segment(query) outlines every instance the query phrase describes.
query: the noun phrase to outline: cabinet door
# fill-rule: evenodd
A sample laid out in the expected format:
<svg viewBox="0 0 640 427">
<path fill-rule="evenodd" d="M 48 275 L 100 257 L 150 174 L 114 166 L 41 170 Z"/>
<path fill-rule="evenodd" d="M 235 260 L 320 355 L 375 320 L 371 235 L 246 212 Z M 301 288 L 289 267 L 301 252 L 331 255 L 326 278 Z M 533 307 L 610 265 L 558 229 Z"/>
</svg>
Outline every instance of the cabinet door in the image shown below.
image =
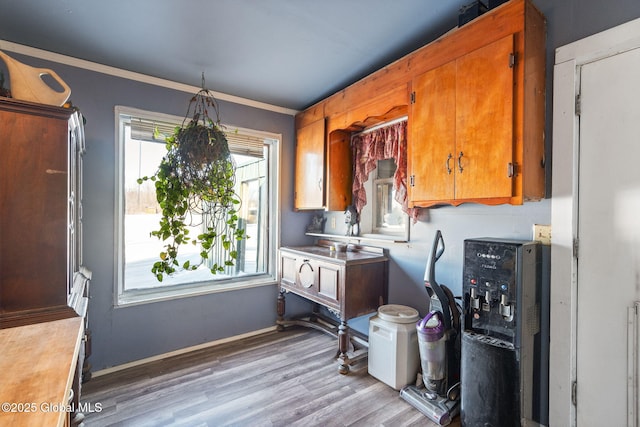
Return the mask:
<svg viewBox="0 0 640 427">
<path fill-rule="evenodd" d="M 506 37 L 425 73 L 413 80 L 414 100 L 411 110 L 411 138 L 408 151 L 408 169 L 413 182 L 409 190 L 409 197 L 414 206 L 427 206 L 440 202 L 455 203 L 482 199 L 511 197 L 513 193 L 513 179 L 514 73 L 512 58 L 514 50 L 513 34 Z"/>
<path fill-rule="evenodd" d="M 329 135 L 327 160 L 328 168 L 326 172 L 326 209 L 330 211 L 343 211 L 352 203 L 352 188 L 353 176 L 352 171 L 353 167 L 352 160 L 352 155 L 350 143 L 351 137 L 351 133 L 346 131 L 334 131 Z"/>
<path fill-rule="evenodd" d="M 513 190 L 512 175 L 514 142 L 513 135 L 513 111 L 514 73 L 512 57 L 514 50 L 513 35 L 508 36 L 457 59 L 456 90 L 456 149 L 454 155 L 456 160 L 455 199 L 470 199 L 504 197 L 511 197 Z"/>
<path fill-rule="evenodd" d="M 297 132 L 295 181 L 294 209 L 298 210 L 311 209 L 323 209 L 324 205 L 324 178 L 325 156 L 325 121 L 324 118 L 306 126 L 299 128 Z"/>
<path fill-rule="evenodd" d="M 312 299 L 317 295 L 318 289 L 318 269 L 317 262 L 314 260 L 296 256 L 296 255 L 281 252 L 280 257 L 280 264 L 281 268 L 280 283 L 281 287 L 308 298 Z"/>
<path fill-rule="evenodd" d="M 411 107 L 411 139 L 408 145 L 408 169 L 412 182 L 409 188 L 409 199 L 418 206 L 420 202 L 453 199 L 454 195 L 454 184 L 453 173 L 454 161 L 451 154 L 455 151 L 456 63 L 454 61 L 429 71 L 418 77 L 413 82 L 414 98 Z"/>
<path fill-rule="evenodd" d="M 61 311 L 66 308 L 69 288 L 67 233 L 68 233 L 67 188 L 69 178 L 67 153 L 68 149 L 67 117 L 61 110 L 47 115 L 34 106 L 31 110 L 24 106 L 25 114 L 14 111 L 10 101 L 0 107 L 0 137 L 3 152 L 0 161 L 0 255 L 0 314 L 27 313 L 31 310 L 44 310 Z M 51 117 L 56 112 L 59 117 Z"/>
<path fill-rule="evenodd" d="M 288 253 L 280 252 L 280 280 L 281 284 L 290 287 L 295 286 L 296 282 L 296 257 Z"/>
<path fill-rule="evenodd" d="M 341 276 L 341 267 L 337 265 L 325 263 L 319 263 L 318 267 L 319 271 L 319 284 L 318 291 L 321 296 L 327 298 L 333 302 L 337 302 L 339 293 Z"/>
</svg>

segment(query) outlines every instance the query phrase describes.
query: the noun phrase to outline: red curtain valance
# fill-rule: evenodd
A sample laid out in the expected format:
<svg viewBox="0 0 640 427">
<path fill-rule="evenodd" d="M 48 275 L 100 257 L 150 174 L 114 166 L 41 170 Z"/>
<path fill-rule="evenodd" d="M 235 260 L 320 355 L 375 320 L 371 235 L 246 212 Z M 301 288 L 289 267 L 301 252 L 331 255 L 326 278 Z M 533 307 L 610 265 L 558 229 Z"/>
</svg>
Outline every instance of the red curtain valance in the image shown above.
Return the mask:
<svg viewBox="0 0 640 427">
<path fill-rule="evenodd" d="M 393 158 L 397 166 L 394 176 L 394 182 L 395 198 L 402 206 L 403 211 L 409 215 L 415 223 L 419 210 L 408 208 L 407 179 L 407 121 L 406 120 L 362 134 L 355 135 L 352 140 L 352 147 L 354 163 L 354 177 L 352 189 L 354 201 L 353 203 L 359 215 L 363 207 L 368 202 L 364 185 L 367 180 L 370 172 L 376 168 L 378 160 Z"/>
</svg>

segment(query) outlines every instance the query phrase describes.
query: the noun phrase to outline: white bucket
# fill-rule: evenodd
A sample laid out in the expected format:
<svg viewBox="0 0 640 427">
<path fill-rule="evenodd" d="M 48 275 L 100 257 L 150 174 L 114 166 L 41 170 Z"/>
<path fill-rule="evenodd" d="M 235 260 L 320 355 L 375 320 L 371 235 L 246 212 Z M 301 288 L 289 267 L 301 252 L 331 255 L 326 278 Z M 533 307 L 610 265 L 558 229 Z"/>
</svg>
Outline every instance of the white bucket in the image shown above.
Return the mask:
<svg viewBox="0 0 640 427">
<path fill-rule="evenodd" d="M 410 307 L 392 304 L 379 307 L 377 315 L 372 316 L 369 321 L 369 335 L 368 370 L 369 374 L 388 385 L 397 390 L 407 385 L 415 382 L 420 364 L 417 333 L 415 324 L 419 319 L 418 311 Z"/>
</svg>

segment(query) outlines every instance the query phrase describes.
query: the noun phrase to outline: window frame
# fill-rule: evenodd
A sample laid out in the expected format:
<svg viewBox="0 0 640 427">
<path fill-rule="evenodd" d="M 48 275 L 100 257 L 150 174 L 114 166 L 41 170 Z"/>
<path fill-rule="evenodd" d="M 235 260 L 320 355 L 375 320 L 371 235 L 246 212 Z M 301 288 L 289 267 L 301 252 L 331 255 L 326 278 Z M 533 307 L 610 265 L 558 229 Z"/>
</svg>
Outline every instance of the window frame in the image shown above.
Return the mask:
<svg viewBox="0 0 640 427">
<path fill-rule="evenodd" d="M 376 164 L 376 169 L 372 170 L 369 175 L 367 181 L 364 182 L 364 186 L 367 196 L 368 203 L 364 205 L 360 214 L 360 238 L 374 240 L 401 242 L 410 242 L 410 218 L 408 214 L 403 213 L 404 218 L 404 225 L 403 229 L 389 230 L 377 227 L 375 218 L 379 203 L 377 197 L 376 184 L 379 182 L 389 182 L 393 183 L 393 178 L 378 178 L 379 174 L 378 162 L 392 158 L 380 159 Z"/>
<path fill-rule="evenodd" d="M 128 306 L 193 296 L 268 285 L 277 284 L 277 267 L 276 258 L 279 245 L 280 203 L 280 184 L 281 134 L 254 130 L 223 124 L 227 128 L 273 141 L 268 145 L 269 155 L 267 166 L 267 173 L 270 194 L 267 200 L 268 214 L 266 237 L 269 242 L 266 257 L 265 273 L 234 278 L 215 279 L 195 283 L 166 286 L 161 285 L 150 289 L 125 290 L 124 285 L 125 205 L 124 172 L 125 161 L 124 156 L 124 123 L 121 119 L 122 116 L 139 117 L 147 119 L 180 124 L 185 118 L 124 106 L 115 106 L 115 181 L 114 248 L 115 272 L 114 307 Z"/>
</svg>

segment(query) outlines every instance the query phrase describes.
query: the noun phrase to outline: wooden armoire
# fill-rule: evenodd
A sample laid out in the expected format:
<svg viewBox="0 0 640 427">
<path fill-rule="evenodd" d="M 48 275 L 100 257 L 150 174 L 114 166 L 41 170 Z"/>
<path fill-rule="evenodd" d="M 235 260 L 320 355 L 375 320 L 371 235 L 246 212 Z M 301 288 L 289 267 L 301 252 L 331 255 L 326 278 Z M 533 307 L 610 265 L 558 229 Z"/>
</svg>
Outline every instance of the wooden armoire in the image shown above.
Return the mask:
<svg viewBox="0 0 640 427">
<path fill-rule="evenodd" d="M 87 325 L 87 308 L 91 272 L 82 265 L 82 156 L 84 149 L 84 118 L 77 109 L 38 104 L 0 97 L 0 329 L 74 317 L 84 317 L 84 342 L 81 346 L 74 391 L 78 400 L 81 377 L 88 378 L 89 370 L 85 360 L 90 354 L 90 335 Z"/>
</svg>

